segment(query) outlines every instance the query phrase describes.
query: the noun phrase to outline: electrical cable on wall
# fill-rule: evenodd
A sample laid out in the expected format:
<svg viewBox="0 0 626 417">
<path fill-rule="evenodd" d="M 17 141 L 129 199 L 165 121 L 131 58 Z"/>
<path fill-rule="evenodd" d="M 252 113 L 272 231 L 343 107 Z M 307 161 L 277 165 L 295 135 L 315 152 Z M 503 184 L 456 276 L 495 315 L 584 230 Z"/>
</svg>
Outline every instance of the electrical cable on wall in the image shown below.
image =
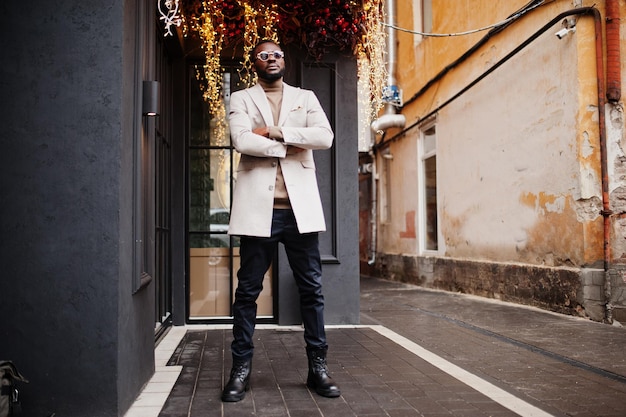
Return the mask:
<svg viewBox="0 0 626 417">
<path fill-rule="evenodd" d="M 439 80 L 445 76 L 450 70 L 454 68 L 474 53 L 481 47 L 488 42 L 491 37 L 500 32 L 517 20 L 508 20 L 515 16 L 520 16 L 542 5 L 549 4 L 544 0 L 532 0 L 524 6 L 513 13 L 506 19 L 507 24 L 500 22 L 499 26 L 494 27 L 475 44 L 461 56 L 444 68 L 434 77 L 430 80 L 418 91 L 410 98 L 403 103 L 402 108 L 414 101 Z"/>
<path fill-rule="evenodd" d="M 388 139 L 382 140 L 375 145 L 375 148 L 380 148 L 402 137 L 408 131 L 414 128 L 427 120 L 459 97 L 506 62 L 539 37 L 539 36 L 552 27 L 559 21 L 569 17 L 590 14 L 594 16 L 599 13 L 594 7 L 582 7 L 561 13 L 537 31 L 529 38 L 488 69 L 453 96 L 442 103 L 425 115 L 420 117 L 408 126 Z M 441 78 L 451 69 L 468 56 L 467 53 L 453 64 L 447 67 L 428 83 L 404 104 L 404 106 L 413 101 L 425 91 L 428 87 Z M 482 44 L 481 41 L 468 52 L 476 50 L 477 46 Z M 604 108 L 604 106 L 598 106 L 598 108 Z"/>
<path fill-rule="evenodd" d="M 442 34 L 440 33 L 429 33 L 411 30 L 403 28 L 383 22 L 381 22 L 382 25 L 396 30 L 426 37 L 444 37 L 463 36 L 497 28 L 505 25 L 517 19 L 538 7 L 545 4 L 545 0 L 541 0 L 536 4 L 532 5 L 517 12 L 506 19 L 497 23 L 491 25 L 476 29 L 455 33 Z"/>
</svg>

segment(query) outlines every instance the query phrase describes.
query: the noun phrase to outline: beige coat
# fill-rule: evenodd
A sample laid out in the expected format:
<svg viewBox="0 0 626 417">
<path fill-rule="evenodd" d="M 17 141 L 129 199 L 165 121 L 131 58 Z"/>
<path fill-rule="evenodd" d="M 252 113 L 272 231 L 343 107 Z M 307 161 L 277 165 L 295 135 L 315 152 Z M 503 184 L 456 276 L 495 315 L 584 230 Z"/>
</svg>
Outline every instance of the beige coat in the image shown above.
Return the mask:
<svg viewBox="0 0 626 417">
<path fill-rule="evenodd" d="M 284 142 L 276 141 L 251 132 L 255 128 L 273 125 L 273 115 L 264 91 L 259 85 L 231 94 L 229 118 L 231 138 L 235 149 L 242 154 L 237 170 L 228 234 L 235 235 L 269 237 L 271 233 L 272 214 L 274 201 L 274 190 L 278 164 L 280 164 L 291 203 L 300 233 L 321 232 L 326 228 L 316 177 L 313 149 L 327 149 L 332 145 L 333 133 L 327 118 L 315 94 L 311 91 L 293 87 L 283 83 L 283 97 L 278 126 L 282 131 Z M 287 145 L 294 145 L 307 151 L 286 155 Z"/>
</svg>

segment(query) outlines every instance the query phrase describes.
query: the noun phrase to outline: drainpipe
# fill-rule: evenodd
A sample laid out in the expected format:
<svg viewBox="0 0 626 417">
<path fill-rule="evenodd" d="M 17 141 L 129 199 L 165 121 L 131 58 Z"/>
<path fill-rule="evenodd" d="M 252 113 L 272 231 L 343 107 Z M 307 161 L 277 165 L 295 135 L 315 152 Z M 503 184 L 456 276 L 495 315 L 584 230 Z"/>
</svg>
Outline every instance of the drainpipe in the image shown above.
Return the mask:
<svg viewBox="0 0 626 417">
<path fill-rule="evenodd" d="M 373 133 L 383 132 L 389 128 L 395 127 L 402 128 L 405 126 L 406 120 L 405 116 L 397 113 L 396 107 L 393 103 L 394 100 L 398 101 L 398 95 L 399 91 L 396 84 L 397 58 L 397 44 L 396 33 L 392 26 L 396 26 L 396 0 L 386 0 L 385 5 L 386 17 L 387 68 L 387 76 L 386 97 L 387 101 L 384 114 L 380 117 L 372 122 L 371 127 Z M 400 107 L 400 102 L 395 103 Z"/>
<path fill-rule="evenodd" d="M 370 237 L 370 248 L 371 254 L 367 264 L 371 266 L 374 264 L 376 259 L 377 241 L 377 175 L 378 177 L 376 166 L 376 153 L 371 149 L 369 153 L 372 159 L 371 170 L 371 201 L 370 226 L 371 230 Z"/>
<path fill-rule="evenodd" d="M 372 207 L 371 214 L 372 218 L 371 223 L 371 256 L 367 263 L 372 266 L 376 261 L 377 240 L 377 177 L 375 144 L 377 133 L 383 133 L 388 129 L 393 127 L 404 128 L 406 121 L 405 116 L 397 113 L 396 108 L 392 101 L 399 101 L 398 96 L 399 91 L 396 84 L 397 56 L 397 43 L 395 30 L 393 28 L 396 24 L 396 0 L 385 0 L 385 7 L 386 17 L 387 71 L 386 102 L 384 114 L 371 123 L 371 129 L 373 134 L 372 149 L 370 152 L 372 159 L 372 188 L 371 192 L 372 196 L 371 203 Z"/>
<path fill-rule="evenodd" d="M 618 0 L 606 0 L 606 33 L 607 89 L 607 98 L 610 102 L 615 103 L 619 102 L 621 95 L 621 72 L 620 41 L 620 25 L 621 21 L 620 17 L 619 4 Z"/>
<path fill-rule="evenodd" d="M 607 154 L 606 137 L 606 97 L 605 92 L 606 80 L 604 70 L 604 51 L 601 19 L 600 12 L 595 9 L 591 9 L 595 22 L 596 57 L 598 108 L 599 124 L 599 139 L 600 143 L 602 203 L 603 207 L 600 213 L 603 217 L 603 238 L 604 264 L 605 320 L 608 323 L 612 323 L 612 307 L 611 300 L 612 296 L 611 283 L 609 271 L 610 256 L 610 217 L 612 213 L 609 203 L 608 180 Z"/>
<path fill-rule="evenodd" d="M 608 174 L 608 156 L 606 140 L 606 129 L 604 93 L 599 87 L 598 91 L 600 135 L 600 148 L 602 161 L 601 165 L 602 173 L 602 208 L 604 236 L 604 269 L 605 277 L 604 281 L 605 311 L 605 322 L 613 324 L 612 284 L 610 271 L 611 255 L 611 217 L 613 213 L 610 206 L 609 181 Z M 613 104 L 618 103 L 621 97 L 621 68 L 620 45 L 620 16 L 618 0 L 606 0 L 606 63 L 607 67 L 606 76 L 606 99 Z M 598 12 L 596 15 L 596 40 L 598 44 L 596 49 L 601 46 L 601 24 Z M 597 56 L 599 86 L 602 82 L 601 77 L 603 73 L 603 59 L 601 51 Z"/>
</svg>

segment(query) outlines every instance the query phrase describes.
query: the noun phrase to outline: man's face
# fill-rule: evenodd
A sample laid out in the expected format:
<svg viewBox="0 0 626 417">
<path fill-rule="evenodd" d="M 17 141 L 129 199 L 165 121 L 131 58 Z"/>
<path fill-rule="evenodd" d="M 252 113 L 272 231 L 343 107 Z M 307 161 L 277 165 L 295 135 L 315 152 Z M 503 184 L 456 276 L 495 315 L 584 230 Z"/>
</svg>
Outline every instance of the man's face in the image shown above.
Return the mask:
<svg viewBox="0 0 626 417">
<path fill-rule="evenodd" d="M 277 57 L 283 52 L 276 44 L 269 42 L 260 45 L 256 48 L 253 54 L 254 62 L 254 68 L 259 78 L 260 79 L 271 82 L 279 79 L 283 77 L 285 70 L 285 62 L 284 57 Z M 280 54 L 275 54 L 276 52 Z"/>
</svg>

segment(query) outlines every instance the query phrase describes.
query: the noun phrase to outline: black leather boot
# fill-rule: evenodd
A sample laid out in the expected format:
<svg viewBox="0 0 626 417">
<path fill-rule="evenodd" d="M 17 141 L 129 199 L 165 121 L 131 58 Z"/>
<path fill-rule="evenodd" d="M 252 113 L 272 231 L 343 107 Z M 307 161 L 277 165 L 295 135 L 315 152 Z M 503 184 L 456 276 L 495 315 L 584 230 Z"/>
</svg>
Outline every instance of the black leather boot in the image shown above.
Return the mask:
<svg viewBox="0 0 626 417">
<path fill-rule="evenodd" d="M 315 391 L 319 395 L 326 397 L 339 397 L 341 394 L 340 390 L 329 375 L 326 360 L 326 349 L 307 349 L 309 369 L 307 381 L 307 386 Z"/>
<path fill-rule="evenodd" d="M 234 360 L 229 379 L 224 388 L 221 398 L 223 402 L 236 402 L 242 400 L 245 396 L 246 392 L 249 388 L 249 382 L 251 370 L 251 359 L 247 360 Z"/>
</svg>

